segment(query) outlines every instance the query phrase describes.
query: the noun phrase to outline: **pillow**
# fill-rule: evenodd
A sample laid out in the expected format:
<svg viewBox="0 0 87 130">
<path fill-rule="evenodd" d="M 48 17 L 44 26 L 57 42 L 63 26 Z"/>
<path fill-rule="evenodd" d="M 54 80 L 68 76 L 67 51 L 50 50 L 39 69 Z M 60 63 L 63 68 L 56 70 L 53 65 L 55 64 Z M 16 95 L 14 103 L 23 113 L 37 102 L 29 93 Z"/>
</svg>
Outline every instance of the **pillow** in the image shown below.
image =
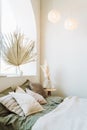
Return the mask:
<svg viewBox="0 0 87 130">
<path fill-rule="evenodd" d="M 31 83 L 30 86 L 31 90 L 35 92 L 40 94 L 41 95 L 45 98 L 47 97 L 46 92 L 44 90 L 43 86 L 39 83 Z"/>
<path fill-rule="evenodd" d="M 31 90 L 30 85 L 30 81 L 27 79 L 23 84 L 18 87 L 21 87 L 24 91 L 27 87 L 28 88 Z"/>
<path fill-rule="evenodd" d="M 27 94 L 21 93 L 17 93 L 11 92 L 10 94 L 14 99 L 15 97 L 15 99 L 18 103 L 22 109 L 26 117 L 27 116 L 31 114 L 36 113 L 40 111 L 44 110 L 40 104 L 31 96 Z"/>
<path fill-rule="evenodd" d="M 46 104 L 48 102 L 43 98 L 44 97 L 39 94 L 32 91 L 27 88 L 26 89 L 26 93 L 30 95 L 35 98 L 35 100 L 39 102 L 41 104 Z"/>
<path fill-rule="evenodd" d="M 8 93 L 13 91 L 14 90 L 10 87 L 6 89 L 1 92 L 0 93 L 0 97 L 1 97 L 8 94 Z"/>
<path fill-rule="evenodd" d="M 15 92 L 20 93 L 25 93 L 25 91 L 21 88 L 18 86 L 17 85 Z"/>
<path fill-rule="evenodd" d="M 4 96 L 0 98 L 0 103 L 5 106 L 8 110 L 17 114 L 20 116 L 24 116 L 23 110 L 21 108 L 16 101 L 12 96 L 8 94 L 9 95 Z"/>
<path fill-rule="evenodd" d="M 8 109 L 5 108 L 7 107 L 3 106 L 0 102 L 0 116 L 5 116 L 11 113 L 10 112 Z"/>
</svg>

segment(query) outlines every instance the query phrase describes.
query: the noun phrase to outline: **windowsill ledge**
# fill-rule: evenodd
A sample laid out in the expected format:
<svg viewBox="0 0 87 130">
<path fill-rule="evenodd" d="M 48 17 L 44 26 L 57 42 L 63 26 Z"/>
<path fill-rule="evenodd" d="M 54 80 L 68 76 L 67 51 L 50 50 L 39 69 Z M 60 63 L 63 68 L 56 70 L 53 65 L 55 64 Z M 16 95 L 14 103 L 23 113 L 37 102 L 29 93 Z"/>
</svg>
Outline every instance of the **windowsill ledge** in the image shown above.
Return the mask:
<svg viewBox="0 0 87 130">
<path fill-rule="evenodd" d="M 11 77 L 36 77 L 36 75 L 18 75 L 12 74 L 14 75 L 10 74 L 12 75 L 0 75 L 0 78 Z"/>
<path fill-rule="evenodd" d="M 32 82 L 39 83 L 40 81 L 39 75 L 34 76 L 36 75 L 22 75 L 24 76 L 13 75 L 7 76 L 9 75 L 5 76 L 7 75 L 0 75 L 0 82 L 5 82 L 5 81 L 9 82 L 13 81 L 17 82 L 15 81 L 23 81 L 27 79 L 28 79 Z"/>
</svg>

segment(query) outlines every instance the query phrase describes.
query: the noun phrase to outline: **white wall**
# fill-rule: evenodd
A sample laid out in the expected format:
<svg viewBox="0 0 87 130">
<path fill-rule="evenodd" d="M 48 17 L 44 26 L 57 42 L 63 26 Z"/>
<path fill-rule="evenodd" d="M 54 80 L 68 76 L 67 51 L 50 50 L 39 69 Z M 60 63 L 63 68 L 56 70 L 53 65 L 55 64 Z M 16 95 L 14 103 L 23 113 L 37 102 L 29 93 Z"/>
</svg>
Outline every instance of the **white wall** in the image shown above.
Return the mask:
<svg viewBox="0 0 87 130">
<path fill-rule="evenodd" d="M 46 59 L 49 65 L 53 83 L 54 85 L 57 89 L 56 94 L 65 96 L 76 95 L 82 97 L 87 97 L 87 0 L 75 0 L 69 1 L 71 0 L 41 0 L 41 64 L 43 64 L 44 60 L 45 59 Z M 78 28 L 76 30 L 72 31 L 65 30 L 64 26 L 64 22 L 69 15 L 70 17 L 72 13 L 72 16 L 78 20 L 79 24 Z M 59 23 L 55 24 L 48 22 L 47 15 L 48 13 L 53 7 L 59 10 L 61 14 L 61 20 Z M 41 72 L 41 79 L 43 82 L 43 75 Z M 53 3 L 52 1 L 53 1 L 55 2 Z"/>
<path fill-rule="evenodd" d="M 32 6 L 34 13 L 35 18 L 34 16 L 36 24 L 36 30 L 37 34 L 36 32 L 37 37 L 36 35 L 37 39 L 36 41 L 37 45 L 38 58 L 37 63 L 37 68 L 38 80 L 40 83 L 40 0 L 31 0 Z"/>
<path fill-rule="evenodd" d="M 24 77 L 11 77 L 1 78 L 0 76 L 0 91 L 4 90 L 4 89 L 9 87 L 10 86 L 16 87 L 14 86 L 18 85 L 22 83 L 27 79 L 29 79 L 33 82 L 39 82 L 40 80 L 40 71 L 39 67 L 40 69 L 39 65 L 39 61 L 40 62 L 38 57 L 37 73 L 37 76 L 29 77 L 28 76 L 26 77 L 22 76 Z M 36 33 L 37 37 L 36 35 L 36 41 L 38 46 L 37 47 L 38 53 L 40 53 L 39 48 L 40 34 L 40 30 L 39 26 L 40 20 L 40 0 L 35 1 L 37 0 L 31 0 L 32 4 L 32 6 L 34 13 L 34 17 L 36 30 L 37 34 Z M 25 12 L 24 10 L 24 14 L 23 16 L 27 18 L 28 16 L 28 12 Z M 27 9 L 25 10 L 28 10 L 28 6 L 27 2 L 28 4 L 28 0 L 25 1 L 26 2 L 24 7 L 26 7 L 27 5 Z M 21 6 L 21 3 L 17 3 L 20 4 Z M 19 13 L 23 13 L 23 12 L 21 12 Z M 28 20 L 30 19 L 29 17 Z M 22 1 L 24 2 L 24 0 Z M 15 2 L 17 2 L 16 0 Z"/>
</svg>

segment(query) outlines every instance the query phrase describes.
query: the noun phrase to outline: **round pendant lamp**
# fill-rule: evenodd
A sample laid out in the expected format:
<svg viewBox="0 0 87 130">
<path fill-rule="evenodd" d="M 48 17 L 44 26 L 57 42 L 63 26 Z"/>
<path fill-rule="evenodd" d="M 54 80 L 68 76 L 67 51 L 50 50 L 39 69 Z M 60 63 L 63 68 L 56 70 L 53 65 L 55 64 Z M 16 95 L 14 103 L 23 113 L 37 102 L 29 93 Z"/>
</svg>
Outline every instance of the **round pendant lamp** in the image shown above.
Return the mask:
<svg viewBox="0 0 87 130">
<path fill-rule="evenodd" d="M 59 11 L 55 9 L 52 9 L 48 14 L 48 20 L 52 23 L 57 23 L 60 19 L 61 17 Z"/>
<path fill-rule="evenodd" d="M 69 14 L 68 18 L 65 20 L 64 25 L 65 29 L 70 30 L 76 30 L 78 27 L 78 22 L 76 18 L 75 19 L 76 15 L 74 8 L 74 4 L 75 4 L 73 0 L 69 0 L 69 5 L 71 6 L 68 6 L 68 10 Z M 74 18 L 74 16 L 75 16 L 75 17 Z"/>
<path fill-rule="evenodd" d="M 72 18 L 68 18 L 68 20 L 67 18 L 64 24 L 65 28 L 68 30 L 73 30 L 77 29 L 78 25 L 78 23 L 76 19 Z"/>
</svg>

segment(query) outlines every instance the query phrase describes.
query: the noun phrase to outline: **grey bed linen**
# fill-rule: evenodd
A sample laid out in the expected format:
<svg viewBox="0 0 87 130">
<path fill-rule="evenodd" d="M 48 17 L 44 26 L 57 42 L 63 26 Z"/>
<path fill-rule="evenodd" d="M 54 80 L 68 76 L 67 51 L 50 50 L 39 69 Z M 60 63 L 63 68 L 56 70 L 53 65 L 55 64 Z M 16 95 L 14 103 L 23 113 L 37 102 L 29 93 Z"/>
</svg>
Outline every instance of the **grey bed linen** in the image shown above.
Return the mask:
<svg viewBox="0 0 87 130">
<path fill-rule="evenodd" d="M 0 113 L 0 130 L 31 130 L 32 127 L 39 117 L 40 117 L 51 111 L 57 107 L 57 105 L 63 101 L 63 98 L 59 97 L 48 97 L 47 100 L 48 103 L 44 105 L 42 105 L 45 110 L 41 112 L 35 114 L 25 117 L 19 117 L 19 116 L 15 114 L 10 112 L 11 113 L 7 113 L 5 108 L 4 112 L 5 110 L 5 114 Z M 1 109 L 1 104 L 0 107 Z"/>
</svg>

